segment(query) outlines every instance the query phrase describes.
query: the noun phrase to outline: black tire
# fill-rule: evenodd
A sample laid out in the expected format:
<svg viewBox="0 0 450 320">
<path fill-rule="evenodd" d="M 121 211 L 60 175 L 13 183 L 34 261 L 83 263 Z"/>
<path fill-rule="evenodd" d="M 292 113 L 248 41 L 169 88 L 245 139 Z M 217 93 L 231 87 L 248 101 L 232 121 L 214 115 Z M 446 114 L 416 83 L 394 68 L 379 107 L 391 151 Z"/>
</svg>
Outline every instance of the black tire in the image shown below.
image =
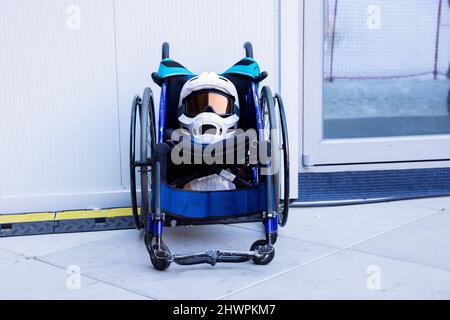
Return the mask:
<svg viewBox="0 0 450 320">
<path fill-rule="evenodd" d="M 280 95 L 276 94 L 274 99 L 277 118 L 278 125 L 281 130 L 280 141 L 280 145 L 282 153 L 283 160 L 282 162 L 283 166 L 284 182 L 284 193 L 283 198 L 281 201 L 280 216 L 279 223 L 282 227 L 286 226 L 288 220 L 290 201 L 290 172 L 289 149 L 289 145 L 288 130 L 286 118 L 283 101 Z M 281 188 L 281 182 L 280 185 Z"/>
<path fill-rule="evenodd" d="M 155 116 L 153 94 L 150 88 L 146 88 L 143 95 L 140 116 L 140 158 L 142 162 L 151 162 L 155 152 L 156 142 Z M 141 209 L 140 220 L 141 224 L 147 227 L 147 218 L 150 213 L 151 215 L 151 191 L 153 167 L 154 166 L 150 165 L 141 167 Z"/>
<path fill-rule="evenodd" d="M 267 265 L 274 259 L 275 255 L 275 248 L 272 248 L 272 249 L 271 253 L 264 256 L 263 258 L 255 257 L 251 260 L 257 265 Z M 264 246 L 267 245 L 267 241 L 263 240 L 257 240 L 257 241 L 253 243 L 250 249 L 250 251 L 256 251 L 258 247 Z"/>
<path fill-rule="evenodd" d="M 168 259 L 162 259 L 157 257 L 156 254 L 156 246 L 154 246 L 149 248 L 149 250 L 150 260 L 154 268 L 159 271 L 164 271 L 168 269 L 170 267 L 171 263 Z M 161 243 L 161 247 L 164 257 L 169 258 L 171 254 L 169 248 L 163 243 Z"/>
<path fill-rule="evenodd" d="M 279 148 L 279 133 L 275 114 L 274 99 L 270 88 L 266 86 L 262 88 L 261 97 L 261 108 L 264 132 L 263 141 L 270 143 L 271 151 L 275 151 L 275 155 L 271 154 L 271 170 L 270 175 L 265 177 L 266 179 L 270 179 L 272 187 L 276 186 L 273 193 L 274 197 L 273 201 L 275 206 L 274 209 L 275 212 L 280 212 L 280 184 L 279 165 L 280 161 L 278 152 Z"/>
<path fill-rule="evenodd" d="M 136 158 L 135 154 L 136 144 L 136 124 L 138 111 L 140 112 L 141 105 L 141 101 L 140 97 L 136 95 L 133 100 L 131 114 L 130 137 L 130 155 L 129 153 L 130 161 L 130 184 L 131 200 L 132 210 L 135 227 L 139 230 L 143 228 L 138 212 L 137 198 L 136 175 Z"/>
</svg>

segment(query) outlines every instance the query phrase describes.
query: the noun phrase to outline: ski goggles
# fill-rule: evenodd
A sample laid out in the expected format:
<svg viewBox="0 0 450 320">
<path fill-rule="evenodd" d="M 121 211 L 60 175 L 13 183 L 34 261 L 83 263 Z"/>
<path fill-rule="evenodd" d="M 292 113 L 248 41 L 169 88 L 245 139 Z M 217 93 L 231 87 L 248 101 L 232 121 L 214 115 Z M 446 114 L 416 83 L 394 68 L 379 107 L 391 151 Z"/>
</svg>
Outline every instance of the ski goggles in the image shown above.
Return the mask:
<svg viewBox="0 0 450 320">
<path fill-rule="evenodd" d="M 234 99 L 222 93 L 211 91 L 200 91 L 191 93 L 185 100 L 186 114 L 190 116 L 194 117 L 204 112 L 212 112 L 220 116 L 229 116 L 233 114 L 234 108 Z"/>
</svg>

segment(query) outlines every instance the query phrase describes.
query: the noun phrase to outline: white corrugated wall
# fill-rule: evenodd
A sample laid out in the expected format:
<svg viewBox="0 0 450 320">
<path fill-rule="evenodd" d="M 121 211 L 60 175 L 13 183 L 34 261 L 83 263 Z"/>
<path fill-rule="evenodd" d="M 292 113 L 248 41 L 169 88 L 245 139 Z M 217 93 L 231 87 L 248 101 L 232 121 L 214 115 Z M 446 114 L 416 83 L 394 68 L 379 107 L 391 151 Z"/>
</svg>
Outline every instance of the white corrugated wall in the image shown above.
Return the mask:
<svg viewBox="0 0 450 320">
<path fill-rule="evenodd" d="M 45 0 L 2 0 L 0 4 L 0 89 L 0 214 L 125 206 L 129 205 L 129 183 L 128 154 L 130 106 L 133 95 L 139 93 L 148 85 L 153 89 L 158 103 L 160 90 L 151 81 L 151 72 L 156 71 L 161 57 L 161 45 L 163 41 L 171 42 L 171 56 L 195 72 L 208 71 L 223 71 L 243 56 L 242 44 L 248 40 L 253 41 L 256 59 L 270 75 L 268 82 L 276 92 L 280 89 L 280 25 L 279 16 L 280 0 Z"/>
</svg>

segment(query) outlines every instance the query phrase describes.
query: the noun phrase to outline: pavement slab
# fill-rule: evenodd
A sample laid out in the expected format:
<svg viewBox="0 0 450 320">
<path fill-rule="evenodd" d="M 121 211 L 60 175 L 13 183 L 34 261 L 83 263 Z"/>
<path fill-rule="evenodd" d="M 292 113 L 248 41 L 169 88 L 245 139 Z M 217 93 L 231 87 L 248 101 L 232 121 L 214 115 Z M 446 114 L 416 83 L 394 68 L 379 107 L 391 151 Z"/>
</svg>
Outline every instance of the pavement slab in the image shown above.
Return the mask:
<svg viewBox="0 0 450 320">
<path fill-rule="evenodd" d="M 72 278 L 73 274 L 64 269 L 49 265 L 32 259 L 28 259 L 12 264 L 6 266 L 0 267 L 0 299 L 7 300 L 19 299 L 30 300 L 46 299 L 57 300 L 95 300 L 106 299 L 113 300 L 120 299 L 133 300 L 150 299 L 150 298 L 119 287 L 80 275 L 79 281 Z"/>
<path fill-rule="evenodd" d="M 393 229 L 394 228 L 431 215 L 439 211 L 437 209 L 415 206 L 407 206 L 403 203 L 385 203 L 381 204 L 350 206 L 315 208 L 299 208 L 291 209 L 287 227 L 279 230 L 282 236 L 314 242 L 342 248 L 347 247 Z M 234 226 L 262 231 L 262 224 L 243 224 Z"/>
<path fill-rule="evenodd" d="M 221 297 L 222 299 L 243 300 L 256 298 L 261 299 L 318 299 L 322 300 L 337 299 L 450 299 L 450 273 L 439 269 L 353 251 L 343 251 L 297 269 L 254 286 L 242 289 L 237 292 Z"/>
<path fill-rule="evenodd" d="M 252 263 L 232 264 L 219 264 L 214 267 L 207 265 L 192 266 L 186 267 L 173 264 L 168 271 L 162 272 L 154 270 L 150 263 L 148 254 L 144 245 L 141 233 L 137 231 L 132 231 L 110 238 L 94 242 L 90 244 L 44 256 L 38 259 L 60 266 L 79 265 L 83 274 L 140 292 L 143 292 L 153 297 L 165 299 L 212 299 L 218 297 L 248 284 L 268 278 L 277 273 L 291 268 L 336 250 L 336 248 L 298 240 L 281 237 L 276 246 L 276 256 L 273 262 L 267 266 L 257 266 Z M 165 241 L 173 253 L 187 253 L 210 249 L 239 250 L 248 250 L 253 242 L 263 236 L 259 232 L 220 225 L 215 226 L 181 227 L 173 229 L 168 228 L 165 232 Z"/>
<path fill-rule="evenodd" d="M 28 257 L 36 257 L 71 248 L 84 245 L 97 240 L 105 239 L 112 236 L 114 236 L 127 231 L 123 230 L 119 230 L 117 231 L 105 231 L 78 233 L 54 234 L 16 237 L 0 238 L 0 248 Z"/>
<path fill-rule="evenodd" d="M 354 249 L 359 251 L 405 261 L 417 263 L 445 270 L 450 271 L 450 210 L 446 210 L 431 216 L 404 226 L 366 242 L 356 246 Z"/>
</svg>

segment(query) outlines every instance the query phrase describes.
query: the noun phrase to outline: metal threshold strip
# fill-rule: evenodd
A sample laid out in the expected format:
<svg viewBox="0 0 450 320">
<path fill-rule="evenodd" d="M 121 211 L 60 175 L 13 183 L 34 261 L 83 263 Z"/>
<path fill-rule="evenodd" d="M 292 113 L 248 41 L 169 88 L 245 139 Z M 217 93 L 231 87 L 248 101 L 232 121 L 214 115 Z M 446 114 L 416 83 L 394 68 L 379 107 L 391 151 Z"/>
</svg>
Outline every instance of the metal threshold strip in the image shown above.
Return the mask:
<svg viewBox="0 0 450 320">
<path fill-rule="evenodd" d="M 330 207 L 347 206 L 351 206 L 371 204 L 383 203 L 422 199 L 437 198 L 450 197 L 450 193 L 442 194 L 418 196 L 393 197 L 383 198 L 359 199 L 346 200 L 328 201 L 303 202 L 299 201 L 295 201 L 291 204 L 291 208 L 311 208 Z"/>
</svg>

